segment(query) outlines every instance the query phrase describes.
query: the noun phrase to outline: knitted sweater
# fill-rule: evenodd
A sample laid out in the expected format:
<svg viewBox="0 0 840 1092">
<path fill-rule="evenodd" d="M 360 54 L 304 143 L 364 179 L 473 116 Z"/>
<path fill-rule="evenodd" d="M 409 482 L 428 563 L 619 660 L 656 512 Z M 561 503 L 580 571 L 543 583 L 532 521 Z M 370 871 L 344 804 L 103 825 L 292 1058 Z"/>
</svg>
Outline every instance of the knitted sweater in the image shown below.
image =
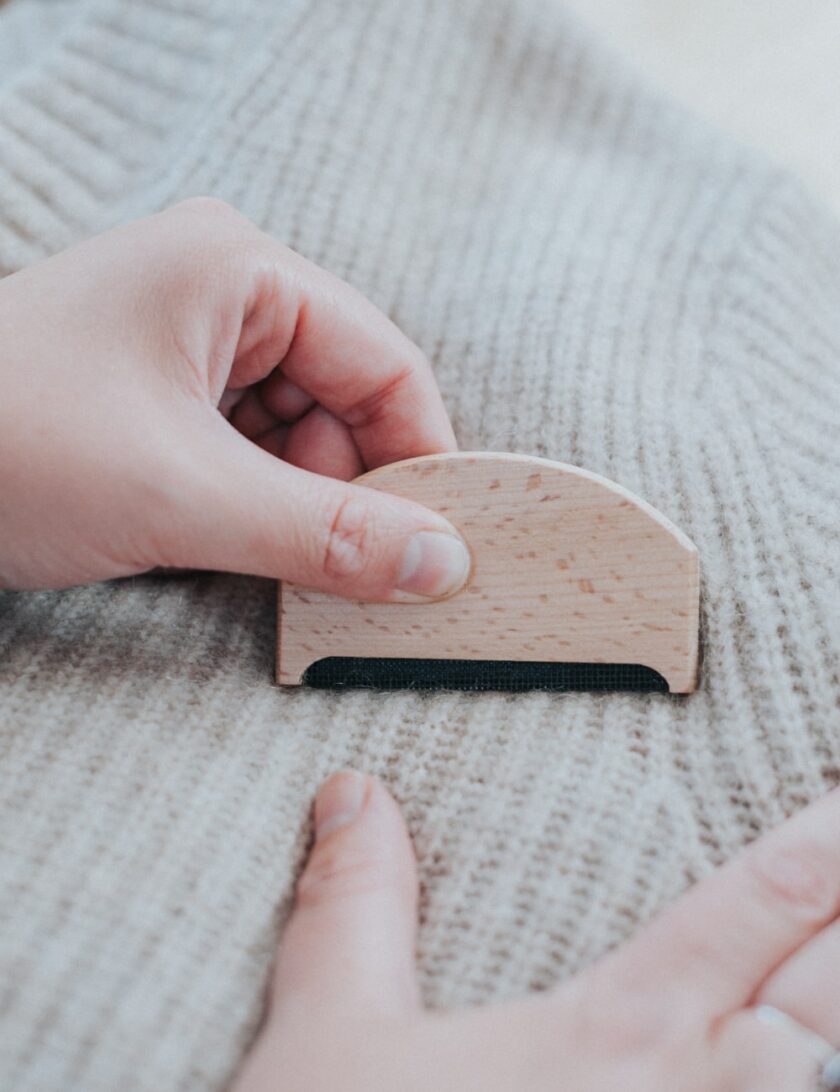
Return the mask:
<svg viewBox="0 0 840 1092">
<path fill-rule="evenodd" d="M 784 176 L 719 137 L 655 94 L 557 7 L 534 0 L 283 0 L 76 0 L 43 43 L 26 42 L 16 0 L 0 8 L 0 55 L 19 57 L 0 74 L 0 271 L 9 272 L 108 226 L 203 191 L 227 199 L 278 237 L 361 288 L 430 354 L 462 447 L 527 452 L 573 463 L 610 477 L 654 503 L 697 542 L 703 571 L 703 684 L 694 696 L 285 692 L 272 684 L 275 588 L 267 581 L 205 574 L 141 578 L 57 593 L 0 595 L 0 1085 L 11 1092 L 221 1090 L 255 1029 L 272 952 L 309 839 L 308 802 L 325 774 L 347 764 L 381 775 L 405 807 L 419 857 L 423 893 L 419 956 L 426 1002 L 440 1007 L 512 996 L 558 983 L 622 941 L 682 889 L 840 778 L 840 444 L 840 234 L 828 216 Z"/>
</svg>

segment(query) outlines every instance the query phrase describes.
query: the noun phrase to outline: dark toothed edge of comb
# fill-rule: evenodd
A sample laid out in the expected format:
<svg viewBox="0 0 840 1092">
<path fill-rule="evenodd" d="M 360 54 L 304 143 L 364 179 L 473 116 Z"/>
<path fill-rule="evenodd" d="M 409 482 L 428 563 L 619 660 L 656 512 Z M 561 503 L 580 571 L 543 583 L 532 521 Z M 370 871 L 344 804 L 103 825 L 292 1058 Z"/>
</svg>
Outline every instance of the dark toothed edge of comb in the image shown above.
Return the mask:
<svg viewBox="0 0 840 1092">
<path fill-rule="evenodd" d="M 304 674 L 303 681 L 308 686 L 327 689 L 364 688 L 387 690 L 456 690 L 521 692 L 535 690 L 566 691 L 651 691 L 668 692 L 667 682 L 657 671 L 641 665 L 502 661 L 401 658 L 328 657 L 311 664 Z"/>
</svg>

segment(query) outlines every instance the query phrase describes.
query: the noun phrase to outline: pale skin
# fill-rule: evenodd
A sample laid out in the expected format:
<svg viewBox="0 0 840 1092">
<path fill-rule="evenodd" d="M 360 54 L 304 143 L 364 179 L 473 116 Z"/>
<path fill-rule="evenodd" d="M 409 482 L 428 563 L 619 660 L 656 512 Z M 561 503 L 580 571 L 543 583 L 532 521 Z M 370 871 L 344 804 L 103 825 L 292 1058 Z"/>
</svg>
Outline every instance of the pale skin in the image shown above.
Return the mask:
<svg viewBox="0 0 840 1092">
<path fill-rule="evenodd" d="M 230 570 L 286 579 L 353 597 L 398 601 L 447 595 L 467 579 L 469 562 L 455 527 L 427 509 L 347 483 L 364 470 L 405 457 L 455 449 L 452 430 L 428 363 L 418 349 L 357 292 L 262 233 L 235 211 L 215 201 L 198 200 L 108 233 L 0 281 L 0 588 L 60 588 L 169 566 Z M 430 1014 L 421 1004 L 414 967 L 417 877 L 410 841 L 397 805 L 379 782 L 347 770 L 330 778 L 315 800 L 316 837 L 279 950 L 266 1019 L 233 1084 L 234 1092 L 590 1092 L 594 1089 L 657 1092 L 814 1092 L 819 1064 L 813 1041 L 805 1032 L 764 1022 L 756 1006 L 770 1004 L 832 1044 L 840 1041 L 840 794 L 833 792 L 757 842 L 674 904 L 617 951 L 546 994 L 469 1011 Z"/>
<path fill-rule="evenodd" d="M 429 365 L 420 350 L 359 293 L 261 232 L 227 204 L 196 198 L 144 221 L 128 224 L 6 278 L 0 288 L 0 461 L 3 477 L 0 493 L 0 588 L 58 587 L 141 572 L 157 565 L 249 572 L 372 600 L 421 599 L 454 591 L 468 576 L 469 554 L 448 521 L 421 506 L 345 482 L 368 469 L 412 455 L 455 450 L 455 438 Z"/>
</svg>

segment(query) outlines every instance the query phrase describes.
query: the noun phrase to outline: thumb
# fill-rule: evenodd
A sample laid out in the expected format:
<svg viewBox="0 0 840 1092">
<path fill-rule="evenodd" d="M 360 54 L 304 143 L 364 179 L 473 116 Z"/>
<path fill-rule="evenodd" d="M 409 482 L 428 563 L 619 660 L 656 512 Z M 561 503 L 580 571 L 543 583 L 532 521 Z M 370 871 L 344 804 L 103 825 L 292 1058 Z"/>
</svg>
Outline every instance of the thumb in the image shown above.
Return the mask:
<svg viewBox="0 0 840 1092">
<path fill-rule="evenodd" d="M 320 789 L 315 804 L 316 841 L 298 885 L 296 905 L 282 940 L 275 973 L 271 1020 L 294 1017 L 345 1020 L 352 1015 L 399 1015 L 419 1005 L 414 960 L 417 902 L 417 882 L 414 856 L 405 826 L 396 803 L 379 783 L 352 770 L 333 775 Z"/>
<path fill-rule="evenodd" d="M 462 538 L 448 520 L 417 503 L 370 488 L 333 479 L 289 465 L 244 439 L 219 418 L 220 427 L 199 445 L 200 459 L 192 460 L 179 504 L 176 526 L 165 529 L 169 565 L 246 573 L 284 580 L 342 596 L 373 601 L 415 602 L 444 597 L 460 589 L 468 578 L 472 558 Z"/>
</svg>

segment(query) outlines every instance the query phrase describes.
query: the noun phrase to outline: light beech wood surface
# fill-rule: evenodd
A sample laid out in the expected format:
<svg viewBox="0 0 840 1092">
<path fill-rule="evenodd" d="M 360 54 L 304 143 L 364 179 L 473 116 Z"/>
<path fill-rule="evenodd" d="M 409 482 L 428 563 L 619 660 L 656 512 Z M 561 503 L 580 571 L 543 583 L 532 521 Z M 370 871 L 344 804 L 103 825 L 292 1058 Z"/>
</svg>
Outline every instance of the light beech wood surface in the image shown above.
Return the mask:
<svg viewBox="0 0 840 1092">
<path fill-rule="evenodd" d="M 473 570 L 467 586 L 446 600 L 420 604 L 367 603 L 352 601 L 289 584 L 281 585 L 278 615 L 278 682 L 299 685 L 308 666 L 328 656 L 634 664 L 652 668 L 664 677 L 673 693 L 687 693 L 696 686 L 699 618 L 699 565 L 695 545 L 660 512 L 613 482 L 579 468 L 534 457 L 499 453 L 460 453 L 412 459 L 380 468 L 358 479 L 361 483 L 418 501 L 443 514 L 461 531 L 473 555 Z"/>
</svg>

